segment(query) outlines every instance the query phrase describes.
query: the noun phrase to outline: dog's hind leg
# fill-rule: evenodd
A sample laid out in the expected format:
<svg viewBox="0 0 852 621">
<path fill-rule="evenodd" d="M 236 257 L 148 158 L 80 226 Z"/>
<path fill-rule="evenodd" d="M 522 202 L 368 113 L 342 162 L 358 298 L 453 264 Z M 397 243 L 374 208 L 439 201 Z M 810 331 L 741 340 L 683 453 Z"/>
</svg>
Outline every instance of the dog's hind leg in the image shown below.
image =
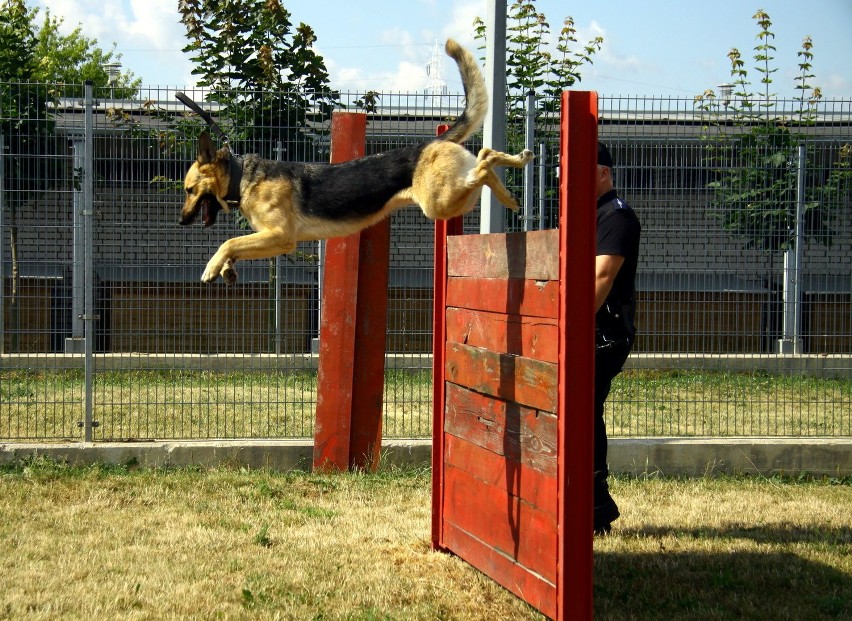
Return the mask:
<svg viewBox="0 0 852 621">
<path fill-rule="evenodd" d="M 494 193 L 498 201 L 514 211 L 518 210 L 519 206 L 516 200 L 507 189 L 493 170 L 495 166 L 506 166 L 518 168 L 522 168 L 534 158 L 532 151 L 526 150 L 517 155 L 511 155 L 488 148 L 482 148 L 478 154 L 476 167 L 468 175 L 468 184 L 478 186 L 487 185 Z"/>
<path fill-rule="evenodd" d="M 485 147 L 480 150 L 477 157 L 477 168 L 484 166 L 490 168 L 497 166 L 505 166 L 519 168 L 523 167 L 535 158 L 531 150 L 526 149 L 517 155 L 512 155 L 498 151 Z"/>
</svg>

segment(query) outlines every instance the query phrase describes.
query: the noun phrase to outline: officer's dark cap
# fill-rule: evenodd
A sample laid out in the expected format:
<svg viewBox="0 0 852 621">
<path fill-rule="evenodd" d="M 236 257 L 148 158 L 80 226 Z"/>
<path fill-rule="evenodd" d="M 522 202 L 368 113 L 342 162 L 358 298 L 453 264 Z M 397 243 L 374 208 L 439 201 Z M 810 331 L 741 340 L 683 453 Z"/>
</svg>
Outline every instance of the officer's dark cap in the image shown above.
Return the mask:
<svg viewBox="0 0 852 621">
<path fill-rule="evenodd" d="M 606 145 L 600 142 L 599 141 L 598 146 L 597 164 L 599 165 L 611 168 L 613 167 L 613 162 L 611 154 Z"/>
</svg>

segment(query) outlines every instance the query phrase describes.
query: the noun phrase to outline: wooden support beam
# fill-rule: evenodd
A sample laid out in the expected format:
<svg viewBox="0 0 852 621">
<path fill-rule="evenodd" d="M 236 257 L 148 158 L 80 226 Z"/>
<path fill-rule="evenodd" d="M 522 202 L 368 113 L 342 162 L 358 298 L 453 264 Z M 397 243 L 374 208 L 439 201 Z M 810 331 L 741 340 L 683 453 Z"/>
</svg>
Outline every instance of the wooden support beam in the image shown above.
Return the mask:
<svg viewBox="0 0 852 621">
<path fill-rule="evenodd" d="M 385 220 L 372 227 L 349 237 L 329 239 L 327 243 L 320 334 L 320 352 L 313 468 L 318 471 L 341 471 L 354 468 L 372 469 L 377 466 L 381 448 L 381 440 L 390 230 L 389 220 Z M 334 112 L 332 122 L 331 163 L 337 163 L 361 157 L 365 154 L 366 115 L 359 113 Z"/>
</svg>

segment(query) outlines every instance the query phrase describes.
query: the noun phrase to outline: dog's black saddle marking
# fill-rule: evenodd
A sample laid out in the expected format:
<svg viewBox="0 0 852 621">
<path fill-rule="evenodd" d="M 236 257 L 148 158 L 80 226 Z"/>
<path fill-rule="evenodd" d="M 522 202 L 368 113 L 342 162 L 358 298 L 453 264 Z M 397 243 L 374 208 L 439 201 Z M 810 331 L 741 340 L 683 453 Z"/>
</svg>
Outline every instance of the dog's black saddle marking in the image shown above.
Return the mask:
<svg viewBox="0 0 852 621">
<path fill-rule="evenodd" d="M 337 164 L 294 164 L 263 161 L 267 170 L 256 171 L 270 178 L 283 175 L 292 179 L 300 199 L 302 212 L 308 216 L 337 221 L 359 218 L 377 213 L 398 192 L 412 185 L 414 173 L 421 154 L 428 142 L 414 146 L 401 148 Z"/>
</svg>

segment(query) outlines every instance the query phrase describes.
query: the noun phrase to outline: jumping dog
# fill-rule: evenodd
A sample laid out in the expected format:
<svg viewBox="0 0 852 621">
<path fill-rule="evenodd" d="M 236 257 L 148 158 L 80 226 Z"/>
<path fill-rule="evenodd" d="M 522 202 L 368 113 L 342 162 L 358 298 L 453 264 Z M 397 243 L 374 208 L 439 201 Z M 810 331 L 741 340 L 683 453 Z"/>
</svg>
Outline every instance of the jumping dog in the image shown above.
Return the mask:
<svg viewBox="0 0 852 621">
<path fill-rule="evenodd" d="M 337 164 L 314 164 L 279 162 L 250 155 L 239 159 L 225 146 L 217 151 L 208 133 L 200 135 L 198 155 L 185 176 L 186 200 L 181 212 L 180 225 L 190 225 L 201 214 L 204 227 L 212 226 L 220 209 L 229 212 L 228 202 L 235 203 L 255 233 L 226 240 L 209 261 L 200 280 L 209 284 L 221 275 L 229 285 L 236 281 L 235 261 L 273 257 L 295 251 L 297 242 L 349 235 L 372 225 L 402 207 L 416 203 L 429 219 L 447 219 L 466 214 L 474 208 L 485 184 L 502 204 L 517 212 L 518 204 L 492 169 L 497 166 L 523 167 L 534 158 L 528 149 L 514 156 L 483 147 L 476 156 L 460 145 L 481 127 L 487 108 L 488 97 L 482 73 L 473 55 L 450 38 L 446 44 L 446 52 L 458 65 L 466 95 L 465 106 L 461 114 L 446 132 L 434 140 Z"/>
</svg>

